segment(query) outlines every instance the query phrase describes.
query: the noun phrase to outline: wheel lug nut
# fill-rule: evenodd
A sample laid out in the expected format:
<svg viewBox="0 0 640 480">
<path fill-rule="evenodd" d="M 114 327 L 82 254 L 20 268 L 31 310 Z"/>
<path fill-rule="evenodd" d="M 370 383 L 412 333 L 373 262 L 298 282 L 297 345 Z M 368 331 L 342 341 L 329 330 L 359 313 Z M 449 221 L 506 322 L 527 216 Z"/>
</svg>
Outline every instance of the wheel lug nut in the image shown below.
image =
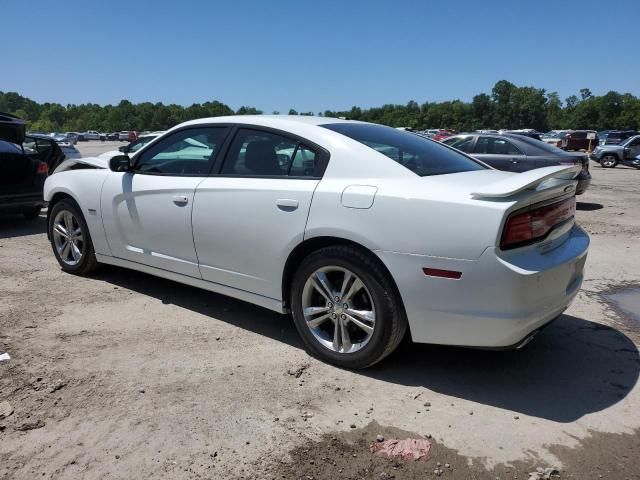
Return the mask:
<svg viewBox="0 0 640 480">
<path fill-rule="evenodd" d="M 342 305 L 344 306 L 343 307 L 345 310 L 349 308 L 348 304 L 346 303 Z"/>
<path fill-rule="evenodd" d="M 337 295 L 335 298 L 336 303 L 337 301 L 338 303 L 340 299 Z"/>
<path fill-rule="evenodd" d="M 341 317 L 342 320 L 345 320 L 346 319 L 346 315 L 342 314 Z"/>
<path fill-rule="evenodd" d="M 335 313 L 333 313 L 332 316 L 332 318 L 336 319 L 337 318 L 337 314 Z"/>
<path fill-rule="evenodd" d="M 333 308 L 333 305 L 330 301 L 328 304 L 328 308 Z"/>
</svg>

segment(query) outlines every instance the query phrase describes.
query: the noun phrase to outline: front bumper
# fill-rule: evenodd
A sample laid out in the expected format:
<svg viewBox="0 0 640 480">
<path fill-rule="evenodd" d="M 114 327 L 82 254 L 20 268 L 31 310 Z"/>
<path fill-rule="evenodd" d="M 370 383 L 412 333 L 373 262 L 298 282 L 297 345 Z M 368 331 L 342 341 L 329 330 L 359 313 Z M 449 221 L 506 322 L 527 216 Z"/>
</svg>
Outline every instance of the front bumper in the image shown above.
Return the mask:
<svg viewBox="0 0 640 480">
<path fill-rule="evenodd" d="M 407 315 L 412 338 L 415 342 L 493 348 L 516 345 L 559 315 L 568 307 L 580 288 L 589 244 L 589 236 L 577 225 L 568 225 L 565 231 L 558 231 L 542 242 L 530 246 L 503 252 L 496 247 L 489 247 L 477 260 L 465 260 L 386 252 L 376 252 L 390 271 L 399 289 Z M 463 272 L 461 278 L 457 280 L 425 276 L 421 270 L 425 267 Z"/>
</svg>

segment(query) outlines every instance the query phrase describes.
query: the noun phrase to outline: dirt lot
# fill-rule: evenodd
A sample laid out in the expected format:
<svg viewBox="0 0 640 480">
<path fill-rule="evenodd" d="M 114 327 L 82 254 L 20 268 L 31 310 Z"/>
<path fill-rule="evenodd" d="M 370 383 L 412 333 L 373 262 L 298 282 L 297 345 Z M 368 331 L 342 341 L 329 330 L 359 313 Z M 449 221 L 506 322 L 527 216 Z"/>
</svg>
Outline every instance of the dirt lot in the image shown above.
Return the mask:
<svg viewBox="0 0 640 480">
<path fill-rule="evenodd" d="M 441 478 L 526 478 L 537 467 L 557 467 L 562 478 L 640 479 L 640 389 L 638 385 L 640 325 L 604 300 L 603 293 L 640 285 L 640 188 L 640 171 L 624 168 L 606 170 L 592 165 L 593 183 L 578 205 L 578 221 L 593 235 L 584 287 L 572 307 L 522 351 L 488 352 L 407 343 L 380 365 L 361 372 L 342 371 L 307 356 L 289 318 L 235 300 L 138 273 L 107 267 L 88 279 L 62 274 L 47 244 L 44 216 L 30 223 L 16 216 L 0 219 L 0 353 L 8 352 L 12 359 L 0 363 L 0 479 L 261 478 L 431 478 L 441 469 Z M 382 460 L 367 450 L 379 433 L 386 438 L 427 437 L 434 443 L 431 459 L 412 463 Z M 96 153 L 122 144 L 80 143 L 81 151 Z"/>
</svg>

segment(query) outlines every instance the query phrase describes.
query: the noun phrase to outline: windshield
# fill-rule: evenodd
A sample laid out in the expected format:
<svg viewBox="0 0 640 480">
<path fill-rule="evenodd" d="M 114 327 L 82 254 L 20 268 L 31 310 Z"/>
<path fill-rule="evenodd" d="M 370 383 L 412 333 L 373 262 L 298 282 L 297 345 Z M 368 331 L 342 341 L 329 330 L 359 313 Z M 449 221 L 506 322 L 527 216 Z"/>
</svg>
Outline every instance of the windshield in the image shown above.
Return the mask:
<svg viewBox="0 0 640 480">
<path fill-rule="evenodd" d="M 420 176 L 438 175 L 487 169 L 486 167 L 457 151 L 432 140 L 407 132 L 380 125 L 361 123 L 338 123 L 321 125 L 323 127 L 344 135 L 365 145 L 392 159 Z"/>
</svg>

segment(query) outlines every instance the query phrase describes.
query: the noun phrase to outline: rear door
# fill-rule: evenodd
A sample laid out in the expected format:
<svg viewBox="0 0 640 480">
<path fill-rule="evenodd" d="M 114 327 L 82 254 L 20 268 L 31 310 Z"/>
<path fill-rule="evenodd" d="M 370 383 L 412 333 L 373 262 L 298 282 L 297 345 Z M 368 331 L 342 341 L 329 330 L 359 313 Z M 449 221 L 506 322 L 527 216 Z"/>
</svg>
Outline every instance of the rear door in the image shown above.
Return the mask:
<svg viewBox="0 0 640 480">
<path fill-rule="evenodd" d="M 326 165 L 328 154 L 318 146 L 284 132 L 256 127 L 239 127 L 216 174 L 206 179 L 196 188 L 193 213 L 193 235 L 201 273 L 203 279 L 278 300 L 282 299 L 282 273 L 285 262 L 292 249 L 302 241 L 313 194 Z"/>
<path fill-rule="evenodd" d="M 505 138 L 494 136 L 479 136 L 475 145 L 473 156 L 495 168 L 500 170 L 516 172 L 526 171 L 530 169 L 526 163 L 527 158 L 512 142 Z"/>
</svg>

